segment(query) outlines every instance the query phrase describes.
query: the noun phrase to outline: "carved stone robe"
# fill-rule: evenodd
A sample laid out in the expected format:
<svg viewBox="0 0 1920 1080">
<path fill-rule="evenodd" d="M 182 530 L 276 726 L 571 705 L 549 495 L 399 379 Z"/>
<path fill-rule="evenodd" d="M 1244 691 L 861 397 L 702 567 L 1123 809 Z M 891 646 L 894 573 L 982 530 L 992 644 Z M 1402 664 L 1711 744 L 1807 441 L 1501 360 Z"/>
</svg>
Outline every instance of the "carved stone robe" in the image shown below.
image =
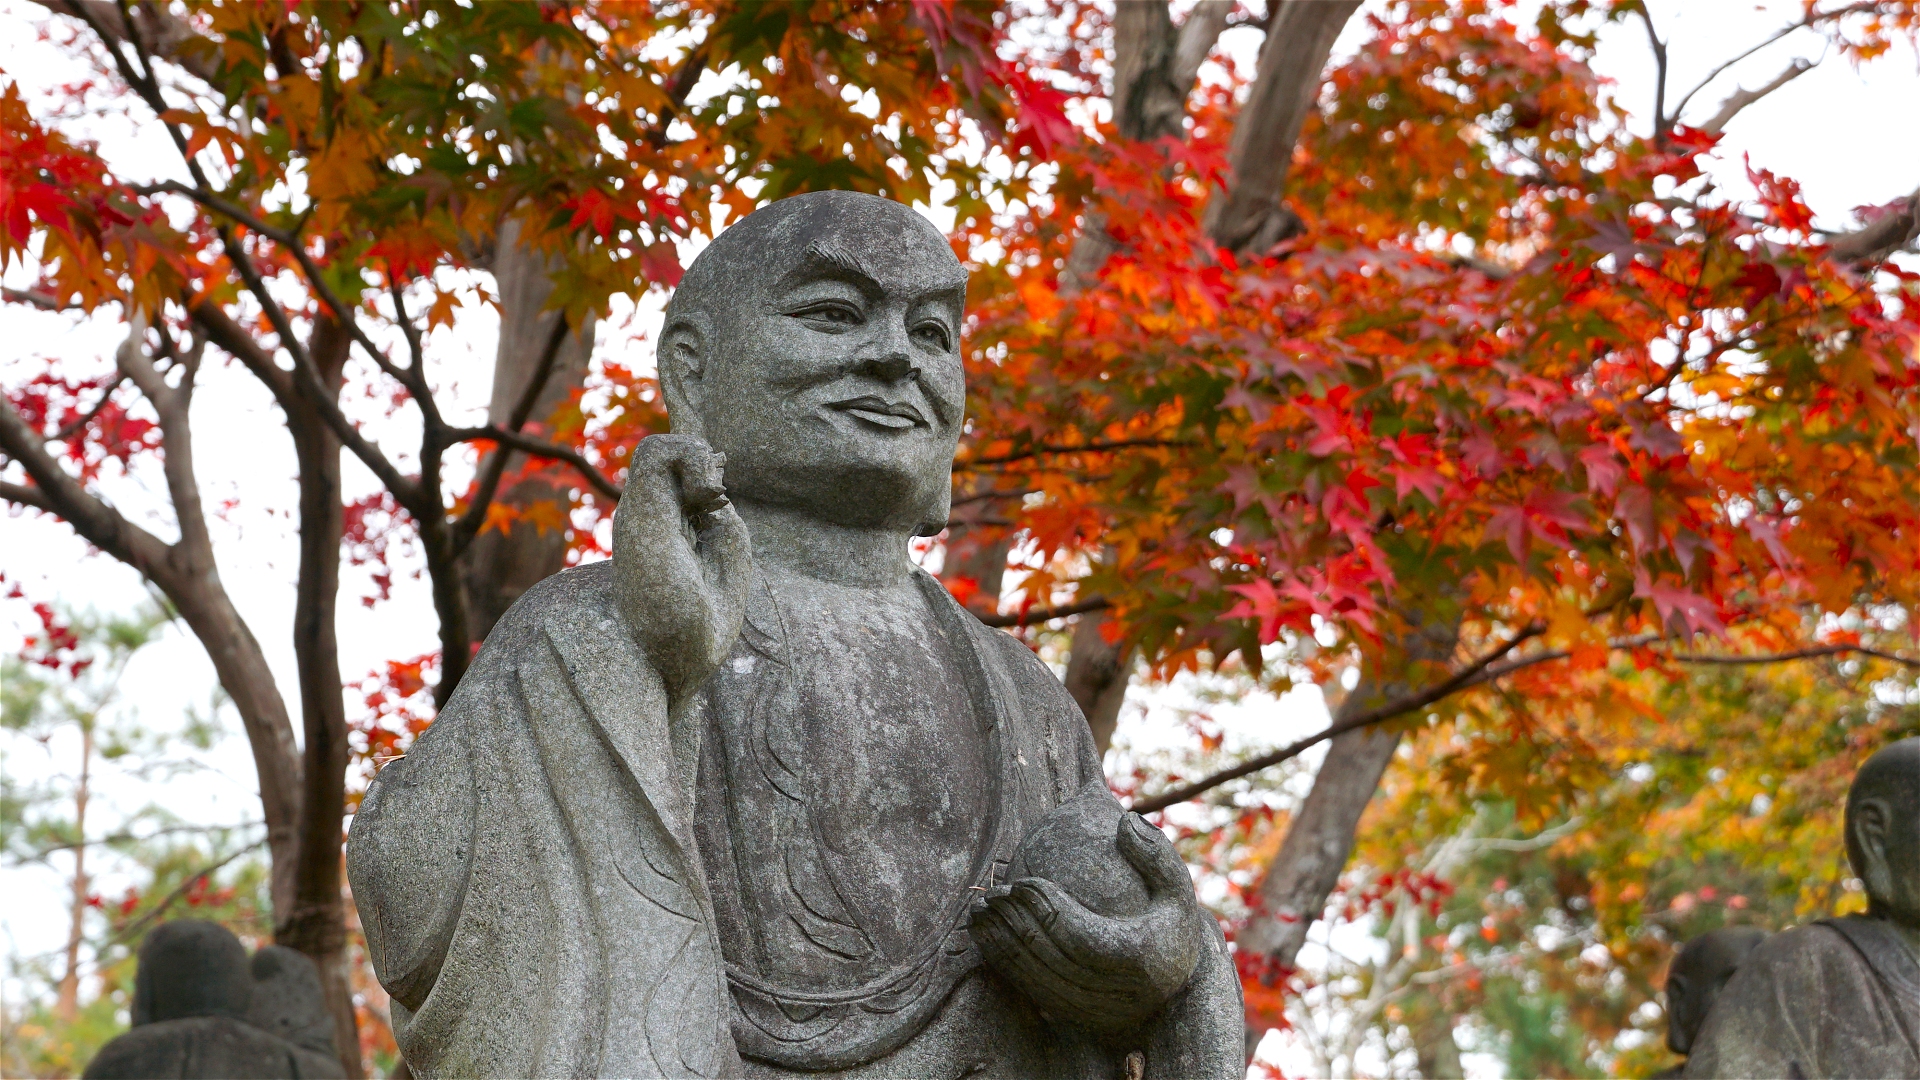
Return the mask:
<svg viewBox="0 0 1920 1080">
<path fill-rule="evenodd" d="M 813 841 L 799 743 L 791 742 L 791 655 L 759 581 L 735 656 L 692 703 L 669 720 L 662 692 L 613 604 L 609 563 L 568 570 L 531 589 L 496 627 L 446 709 L 405 758 L 383 768 L 353 822 L 347 863 L 376 972 L 393 997 L 396 1038 L 419 1076 L 727 1076 L 809 1071 L 843 1075 L 1116 1076 L 1128 1050 L 1145 1051 L 1148 1076 L 1242 1076 L 1240 987 L 1217 927 L 1192 981 L 1146 1031 L 1102 1039 L 1054 1028 L 1013 989 L 987 974 L 965 928 L 970 888 L 925 900 L 939 909 L 941 932 L 896 956 L 863 952 L 860 925 L 834 897 L 834 879 L 848 870 Z M 928 577 L 922 588 L 956 654 L 988 749 L 992 812 L 967 881 L 1001 881 L 1013 848 L 1049 808 L 1102 780 L 1084 720 L 1053 674 L 1016 640 L 979 624 Z M 854 961 L 848 978 L 796 984 L 759 969 L 754 950 L 771 936 Z"/>
<path fill-rule="evenodd" d="M 1796 1077 L 1801 1078 L 1920 1077 L 1920 960 L 1894 927 L 1880 919 L 1853 917 L 1824 920 L 1773 935 L 1750 955 L 1716 999 L 1687 1060 L 1684 1076 L 1705 1078 Z"/>
</svg>

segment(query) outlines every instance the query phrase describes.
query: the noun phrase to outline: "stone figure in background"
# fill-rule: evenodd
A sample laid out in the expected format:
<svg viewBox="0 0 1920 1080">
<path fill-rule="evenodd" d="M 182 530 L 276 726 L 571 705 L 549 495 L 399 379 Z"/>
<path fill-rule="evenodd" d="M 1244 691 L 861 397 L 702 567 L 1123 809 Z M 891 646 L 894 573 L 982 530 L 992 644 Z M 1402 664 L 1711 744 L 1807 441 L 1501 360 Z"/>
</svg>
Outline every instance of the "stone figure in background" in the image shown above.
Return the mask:
<svg viewBox="0 0 1920 1080">
<path fill-rule="evenodd" d="M 943 529 L 965 394 L 960 344 L 966 275 L 942 235 L 906 207 L 870 196 L 825 191 L 779 201 L 727 229 L 693 264 L 665 313 L 658 368 L 674 434 L 649 437 L 636 451 L 614 527 L 613 560 L 562 572 L 530 590 L 499 623 L 442 715 L 407 755 L 382 770 L 353 822 L 347 862 L 375 969 L 392 996 L 396 1036 L 418 1075 L 1241 1077 L 1240 988 L 1222 938 L 1169 842 L 1108 794 L 1085 722 L 1051 671 L 1013 637 L 984 627 L 909 559 L 910 539 Z"/>
<path fill-rule="evenodd" d="M 179 920 L 154 929 L 142 945 L 137 968 L 130 1030 L 104 1046 L 83 1073 L 90 1080 L 133 1080 L 140 1077 L 221 1080 L 228 1078 L 338 1078 L 346 1075 L 334 1050 L 317 971 L 304 955 L 278 946 L 262 949 L 250 972 L 246 949 L 230 931 L 211 923 Z"/>
<path fill-rule="evenodd" d="M 1765 931 L 1751 927 L 1725 927 L 1702 934 L 1682 945 L 1670 964 L 1665 986 L 1666 1011 L 1668 1020 L 1666 1042 L 1671 1051 L 1684 1057 L 1690 1054 L 1696 1037 L 1720 991 L 1747 957 L 1767 936 Z M 1683 1075 L 1682 1068 L 1678 1066 L 1662 1076 L 1677 1077 Z"/>
<path fill-rule="evenodd" d="M 1869 758 L 1851 784 L 1845 811 L 1845 840 L 1852 871 L 1864 884 L 1870 902 L 1867 915 L 1825 920 L 1775 934 L 1751 953 L 1719 995 L 1695 1041 L 1685 1074 L 1689 1077 L 1920 1077 L 1920 738 L 1892 743 Z"/>
</svg>

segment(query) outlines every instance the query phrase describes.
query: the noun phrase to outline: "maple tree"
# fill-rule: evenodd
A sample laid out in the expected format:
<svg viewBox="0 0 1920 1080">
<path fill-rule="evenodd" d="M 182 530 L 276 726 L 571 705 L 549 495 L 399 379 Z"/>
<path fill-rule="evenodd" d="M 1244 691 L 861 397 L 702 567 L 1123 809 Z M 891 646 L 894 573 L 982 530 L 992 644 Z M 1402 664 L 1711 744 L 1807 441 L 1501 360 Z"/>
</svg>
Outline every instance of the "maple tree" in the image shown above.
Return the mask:
<svg viewBox="0 0 1920 1080">
<path fill-rule="evenodd" d="M 1639 5 L 1548 4 L 1528 27 L 1503 7 L 1413 4 L 1369 14 L 1355 55 L 1326 66 L 1356 3 L 1202 1 L 1175 19 L 1164 3 L 917 4 L 903 12 L 873 4 L 128 6 L 66 0 L 60 41 L 166 129 L 182 158 L 171 174 L 131 179 L 0 90 L 0 256 L 38 275 L 7 302 L 121 314 L 129 343 L 111 363 L 46 365 L 9 389 L 0 418 L 1 498 L 60 518 L 163 588 L 208 648 L 253 740 L 274 857 L 276 935 L 339 969 L 338 827 L 349 751 L 398 753 L 456 684 L 474 645 L 517 592 L 572 559 L 595 556 L 627 452 L 664 419 L 646 374 L 590 360 L 591 328 L 613 295 L 672 285 L 677 248 L 763 200 L 812 187 L 855 187 L 926 202 L 944 180 L 958 248 L 974 267 L 968 344 L 972 400 L 941 573 L 987 621 L 1068 643 L 1067 681 L 1104 746 L 1130 677 L 1219 667 L 1275 688 L 1360 674 L 1337 708 L 1326 762 L 1274 854 L 1252 869 L 1237 939 L 1254 1024 L 1278 1023 L 1295 953 L 1336 886 L 1374 793 L 1403 741 L 1437 776 L 1408 790 L 1514 801 L 1518 821 L 1539 827 L 1576 792 L 1603 791 L 1660 719 L 1650 703 L 1705 660 L 1787 660 L 1867 649 L 1845 618 L 1908 609 L 1914 594 L 1916 324 L 1911 275 L 1887 259 L 1920 229 L 1914 197 L 1879 207 L 1856 233 L 1819 235 L 1791 179 L 1754 171 L 1757 201 L 1728 200 L 1701 172 L 1722 128 L 1762 91 L 1736 92 L 1709 118 L 1660 80 L 1647 134 L 1636 134 L 1589 67 L 1596 19 L 1653 21 Z M 271 390 L 300 456 L 301 608 L 295 619 L 305 753 L 251 633 L 220 589 L 191 459 L 188 402 L 208 344 Z M 384 574 L 409 541 L 432 585 L 440 648 L 394 664 L 362 690 L 373 718 L 350 737 L 332 631 L 342 558 Z M 428 335 L 491 300 L 502 314 L 493 396 L 483 424 L 448 420 L 437 403 Z M 1861 62 L 1915 31 L 1907 4 L 1808 5 L 1799 24 Z M 132 524 L 93 492 L 157 458 L 180 531 L 166 542 Z M 1225 832 L 1254 825 L 1219 785 L 1285 759 L 1298 745 L 1202 778 L 1166 777 L 1133 791 L 1141 809 L 1211 794 Z M 419 425 L 419 445 L 400 455 L 366 434 L 387 405 Z M 1219 35 L 1241 24 L 1266 33 L 1251 72 L 1220 56 Z M 343 495 L 342 450 L 379 481 L 367 498 Z M 1369 853 L 1420 849 L 1411 833 Z"/>
<path fill-rule="evenodd" d="M 53 2 L 52 43 L 93 67 L 94 81 L 62 89 L 76 108 L 105 93 L 125 112 L 160 126 L 177 155 L 157 171 L 131 176 L 33 111 L 14 83 L 0 88 L 0 262 L 30 274 L 7 303 L 119 317 L 126 341 L 114 357 L 32 368 L 0 407 L 1 499 L 63 520 L 97 549 L 134 567 L 163 592 L 205 646 L 252 743 L 273 861 L 275 937 L 319 962 L 347 1068 L 359 1075 L 339 858 L 350 741 L 335 613 L 342 561 L 366 564 L 383 593 L 394 548 L 409 544 L 424 564 L 439 630 L 434 703 L 452 693 L 481 636 L 516 594 L 584 550 L 620 494 L 616 478 L 633 444 L 663 421 L 651 384 L 624 370 L 587 363 L 592 324 L 613 296 L 672 286 L 681 269 L 675 242 L 711 232 L 763 199 L 813 187 L 853 187 L 922 202 L 943 182 L 963 212 L 992 190 L 1019 196 L 1040 135 L 1061 125 L 1043 87 L 1017 67 L 965 46 L 992 33 L 983 5 L 931 4 L 904 18 L 881 4 L 602 6 L 508 4 L 121 5 Z M 232 360 L 270 394 L 297 455 L 300 551 L 291 634 L 298 666 L 302 745 L 257 639 L 221 583 L 193 455 L 192 396 L 210 358 Z M 477 302 L 502 311 L 493 403 L 478 424 L 444 411 L 428 337 Z M 149 466 L 160 471 L 176 535 L 166 539 L 121 513 L 102 489 Z M 985 162 L 948 151 L 982 129 L 999 139 L 1010 176 L 988 177 Z M 385 411 L 417 425 L 418 442 L 402 452 L 368 425 Z M 343 452 L 378 482 L 370 495 L 347 497 Z M 589 419 L 577 405 L 591 374 L 604 406 Z"/>
<path fill-rule="evenodd" d="M 1537 730 L 1598 691 L 1580 673 L 1611 673 L 1619 653 L 1671 674 L 1700 662 L 1788 662 L 1866 647 L 1835 618 L 1913 602 L 1915 342 L 1911 275 L 1886 261 L 1920 226 L 1914 197 L 1869 212 L 1855 234 L 1820 236 L 1792 181 L 1752 171 L 1759 198 L 1738 204 L 1716 190 L 1699 166 L 1730 118 L 1761 95 L 1741 90 L 1698 129 L 1659 99 L 1650 136 L 1638 136 L 1605 104 L 1577 3 L 1516 27 L 1504 11 L 1411 4 L 1369 18 L 1371 35 L 1353 59 L 1306 88 L 1324 95 L 1302 125 L 1284 107 L 1260 111 L 1312 26 L 1275 25 L 1241 106 L 1234 86 L 1202 87 L 1182 129 L 1127 131 L 1134 88 L 1113 89 L 1116 118 L 1105 139 L 1063 155 L 1058 200 L 967 239 L 1006 251 L 981 274 L 976 381 L 986 402 L 961 465 L 978 478 L 965 497 L 1004 501 L 1008 525 L 1025 545 L 1025 620 L 1101 610 L 1080 622 L 1071 654 L 1120 645 L 1145 657 L 1153 675 L 1236 662 L 1257 678 L 1278 645 L 1288 664 L 1272 683 L 1331 683 L 1343 668 L 1362 676 L 1326 733 L 1135 803 L 1150 809 L 1191 797 L 1332 739 L 1312 793 L 1293 817 L 1236 939 L 1254 1023 L 1279 1022 L 1275 992 L 1353 849 L 1361 815 L 1403 737 L 1404 721 L 1429 718 L 1440 733 L 1482 731 L 1473 767 L 1449 775 L 1460 789 L 1490 795 L 1517 783 L 1541 791 L 1594 791 L 1611 757 L 1592 743 L 1541 762 Z M 1914 11 L 1905 5 L 1811 6 L 1791 28 L 1817 29 L 1837 52 L 1865 59 L 1914 34 Z M 1284 177 L 1256 175 L 1242 151 L 1274 141 L 1247 124 L 1301 132 Z M 1140 55 L 1175 54 L 1202 9 L 1177 28 L 1163 14 L 1132 46 Z M 1657 720 L 1635 697 L 1615 702 L 1624 742 Z M 1115 76 L 1152 67 L 1131 59 L 1125 21 L 1116 19 Z M 1330 6 L 1280 5 L 1274 18 L 1326 19 Z M 1097 223 L 1101 251 L 1089 264 L 1085 223 Z M 1643 19 L 1645 9 L 1621 4 L 1611 17 Z M 1096 718 L 1103 690 L 1079 696 Z"/>
</svg>

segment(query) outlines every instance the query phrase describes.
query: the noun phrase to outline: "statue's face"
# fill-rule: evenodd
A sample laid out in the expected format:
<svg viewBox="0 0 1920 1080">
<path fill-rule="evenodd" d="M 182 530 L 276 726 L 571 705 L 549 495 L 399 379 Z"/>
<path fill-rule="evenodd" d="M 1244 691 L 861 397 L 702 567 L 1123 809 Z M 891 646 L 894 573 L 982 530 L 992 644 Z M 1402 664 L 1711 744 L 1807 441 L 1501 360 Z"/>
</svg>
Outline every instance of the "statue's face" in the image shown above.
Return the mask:
<svg viewBox="0 0 1920 1080">
<path fill-rule="evenodd" d="M 965 276 L 944 240 L 903 206 L 868 214 L 806 215 L 785 223 L 764 268 L 743 276 L 740 303 L 716 313 L 698 394 L 706 438 L 727 457 L 726 486 L 737 500 L 803 508 L 839 524 L 860 527 L 937 528 L 944 520 L 951 465 L 964 413 L 964 373 L 959 351 Z"/>
</svg>

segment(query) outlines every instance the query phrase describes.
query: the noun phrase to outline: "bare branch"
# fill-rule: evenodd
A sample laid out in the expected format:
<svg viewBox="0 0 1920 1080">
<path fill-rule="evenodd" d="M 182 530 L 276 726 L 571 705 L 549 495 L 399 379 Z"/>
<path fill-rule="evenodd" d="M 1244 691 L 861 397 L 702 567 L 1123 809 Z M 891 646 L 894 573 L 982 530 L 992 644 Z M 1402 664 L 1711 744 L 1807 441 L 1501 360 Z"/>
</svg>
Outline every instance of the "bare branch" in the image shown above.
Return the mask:
<svg viewBox="0 0 1920 1080">
<path fill-rule="evenodd" d="M 156 411 L 163 440 L 162 466 L 180 535 L 180 545 L 210 561 L 212 548 L 194 468 L 189 410 L 190 398 L 188 389 L 170 387 L 145 351 L 145 337 L 148 325 L 143 313 L 135 313 L 127 339 L 116 352 L 116 364 L 124 376 L 135 384 Z"/>
<path fill-rule="evenodd" d="M 10 302 L 27 304 L 49 311 L 69 310 L 70 306 L 63 303 L 52 295 L 34 290 L 23 290 L 10 287 L 0 288 L 0 295 Z"/>
<path fill-rule="evenodd" d="M 1659 38 L 1644 0 L 1629 9 L 1640 18 L 1644 26 L 1656 63 L 1656 69 L 1653 137 L 1657 140 L 1665 140 L 1670 123 L 1665 107 L 1668 79 L 1668 57 L 1666 43 Z"/>
<path fill-rule="evenodd" d="M 86 490 L 81 483 L 65 472 L 43 446 L 41 433 L 29 426 L 9 401 L 0 397 L 0 450 L 23 467 L 36 486 L 28 490 L 12 484 L 1 491 L 8 499 L 56 514 L 89 542 L 148 577 L 162 583 L 173 579 L 170 545 L 126 519 L 122 514 Z"/>
<path fill-rule="evenodd" d="M 0 501 L 13 503 L 50 513 L 56 512 L 53 504 L 40 489 L 3 481 L 0 481 Z"/>
<path fill-rule="evenodd" d="M 1352 729 L 1385 721 L 1429 705 L 1456 691 L 1490 683 L 1519 670 L 1570 657 L 1569 650 L 1550 650 L 1500 663 L 1494 662 L 1530 637 L 1536 636 L 1545 629 L 1537 623 L 1507 644 L 1435 687 L 1331 726 L 1319 733 L 1131 805 L 1135 812 L 1148 813 L 1188 800 L 1231 781 L 1288 760 L 1316 744 Z M 1667 658 L 1677 663 L 1709 665 L 1763 665 L 1845 655 L 1863 655 L 1920 670 L 1920 659 L 1857 644 L 1830 644 L 1764 654 L 1720 654 L 1670 653 Z M 1646 647 L 1663 639 L 1654 634 L 1609 642 L 1608 648 L 1615 651 Z"/>
<path fill-rule="evenodd" d="M 983 624 L 992 627 L 1026 626 L 1094 611 L 1103 610 L 1111 606 L 1111 602 L 1105 598 L 1095 597 L 1087 600 L 1043 608 L 1032 608 L 1008 614 L 989 614 L 977 616 Z"/>
<path fill-rule="evenodd" d="M 1809 6 L 1807 14 L 1801 20 L 1786 25 L 1765 39 L 1718 65 L 1680 99 L 1672 112 L 1676 119 L 1684 114 L 1689 102 L 1722 74 L 1737 64 L 1773 44 L 1800 30 L 1853 14 L 1871 11 L 1877 6 L 1872 0 L 1866 0 L 1845 7 L 1820 11 L 1814 10 Z"/>
<path fill-rule="evenodd" d="M 532 456 L 561 461 L 571 465 L 597 493 L 611 502 L 618 502 L 621 497 L 621 488 L 605 475 L 579 452 L 571 448 L 531 437 L 498 425 L 497 426 L 452 429 L 448 434 L 450 442 L 490 440 Z"/>
<path fill-rule="evenodd" d="M 143 25 L 147 38 L 164 58 L 203 81 L 212 82 L 216 73 L 197 52 L 180 48 L 184 44 L 199 37 L 187 22 L 173 15 L 166 5 L 143 3 L 133 8 L 134 17 Z M 97 34 L 111 35 L 112 41 L 126 41 L 130 39 L 127 23 L 118 5 L 111 0 L 41 0 L 49 10 L 85 21 Z"/>
<path fill-rule="evenodd" d="M 1867 646 L 1851 644 L 1836 644 L 1809 647 L 1770 654 L 1671 654 L 1670 658 L 1680 663 L 1711 665 L 1762 665 L 1842 655 L 1863 655 L 1913 668 L 1920 668 L 1920 660 Z"/>
<path fill-rule="evenodd" d="M 127 378 L 123 372 L 112 381 L 104 390 L 99 401 L 82 416 L 61 428 L 47 441 L 52 442 L 65 441 L 83 430 L 97 418 L 111 402 L 113 395 Z"/>
<path fill-rule="evenodd" d="M 290 250 L 299 247 L 297 234 L 271 226 L 243 208 L 207 191 L 174 181 L 165 181 L 147 185 L 130 185 L 130 189 L 139 194 L 150 197 L 157 194 L 170 193 L 182 195 L 232 220 Z"/>
<path fill-rule="evenodd" d="M 972 459 L 955 463 L 956 471 L 985 466 L 1006 464 L 1042 456 L 1113 452 L 1133 448 L 1173 448 L 1193 445 L 1189 440 L 1147 439 L 1118 440 L 1065 446 L 1041 446 L 1005 455 Z"/>
<path fill-rule="evenodd" d="M 1858 230 L 1827 235 L 1826 240 L 1833 256 L 1845 262 L 1860 264 L 1877 263 L 1912 243 L 1920 234 L 1920 189 L 1897 202 L 1888 210 Z"/>
<path fill-rule="evenodd" d="M 1149 813 L 1191 799 L 1220 785 L 1291 759 L 1313 746 L 1350 731 L 1384 722 L 1430 705 L 1477 681 L 1483 672 L 1523 643 L 1545 632 L 1545 624 L 1535 623 L 1524 628 L 1512 638 L 1434 686 L 1330 725 L 1322 731 L 1281 748 L 1152 797 L 1136 801 L 1130 808 L 1136 813 Z"/>
<path fill-rule="evenodd" d="M 1758 101 L 1809 71 L 1815 66 L 1814 62 L 1797 57 L 1784 71 L 1762 87 L 1752 90 L 1738 88 L 1727 97 L 1716 114 L 1701 126 L 1699 130 L 1712 134 L 1718 134 L 1741 110 Z"/>
<path fill-rule="evenodd" d="M 453 528 L 451 538 L 456 552 L 463 550 L 480 531 L 512 454 L 504 448 L 494 450 L 482 472 L 473 502 Z M 556 365 L 558 354 L 569 332 L 568 320 L 562 315 L 554 320 L 554 326 L 535 369 L 508 419 L 507 429 L 517 434 L 523 430 Z"/>
</svg>

